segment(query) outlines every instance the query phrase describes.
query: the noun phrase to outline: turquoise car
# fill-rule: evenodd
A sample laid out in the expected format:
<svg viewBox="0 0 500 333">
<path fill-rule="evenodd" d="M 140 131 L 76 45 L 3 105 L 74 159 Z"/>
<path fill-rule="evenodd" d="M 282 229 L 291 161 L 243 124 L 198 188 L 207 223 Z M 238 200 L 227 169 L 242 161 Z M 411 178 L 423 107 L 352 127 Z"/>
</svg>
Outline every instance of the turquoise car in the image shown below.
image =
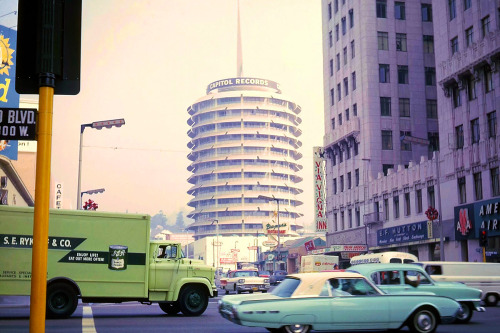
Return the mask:
<svg viewBox="0 0 500 333">
<path fill-rule="evenodd" d="M 440 323 L 453 322 L 461 308 L 460 304 L 451 298 L 434 295 L 413 294 L 409 293 L 397 295 L 386 294 L 361 274 L 341 271 L 328 272 L 306 273 L 289 275 L 269 294 L 227 295 L 220 299 L 218 309 L 222 317 L 238 325 L 253 327 L 262 327 L 271 332 L 294 332 L 301 333 L 311 331 L 346 331 L 399 329 L 407 325 L 411 332 L 426 333 L 433 333 Z"/>
<path fill-rule="evenodd" d="M 392 294 L 410 292 L 430 292 L 436 295 L 449 297 L 454 299 L 460 303 L 462 308 L 457 318 L 457 323 L 466 323 L 470 321 L 474 310 L 481 312 L 485 311 L 484 307 L 479 306 L 482 294 L 481 290 L 469 287 L 464 284 L 456 282 L 435 282 L 420 265 L 414 264 L 363 264 L 350 267 L 348 271 L 356 272 L 361 274 L 369 279 L 385 292 Z"/>
</svg>

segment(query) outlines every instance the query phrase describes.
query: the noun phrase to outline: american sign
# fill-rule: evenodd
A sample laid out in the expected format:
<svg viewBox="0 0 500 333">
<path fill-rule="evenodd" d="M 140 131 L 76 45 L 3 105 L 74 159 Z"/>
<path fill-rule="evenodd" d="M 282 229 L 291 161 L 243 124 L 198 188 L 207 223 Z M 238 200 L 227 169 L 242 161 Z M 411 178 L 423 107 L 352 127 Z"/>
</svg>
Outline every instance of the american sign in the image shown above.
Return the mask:
<svg viewBox="0 0 500 333">
<path fill-rule="evenodd" d="M 327 232 L 326 205 L 325 177 L 325 169 L 324 152 L 322 147 L 315 147 L 313 148 L 314 177 L 314 183 L 315 203 L 314 201 L 315 209 L 315 216 L 316 232 Z"/>
<path fill-rule="evenodd" d="M 367 252 L 368 248 L 367 245 L 331 245 L 330 247 L 311 251 L 310 250 L 311 254 L 320 254 L 328 252 Z"/>
</svg>

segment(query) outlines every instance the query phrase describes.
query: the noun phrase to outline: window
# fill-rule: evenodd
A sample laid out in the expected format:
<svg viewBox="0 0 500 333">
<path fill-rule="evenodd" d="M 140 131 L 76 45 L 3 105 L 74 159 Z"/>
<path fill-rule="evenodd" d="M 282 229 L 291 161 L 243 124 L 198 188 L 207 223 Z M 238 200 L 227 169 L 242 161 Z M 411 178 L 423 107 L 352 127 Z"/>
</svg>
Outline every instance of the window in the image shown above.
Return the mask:
<svg viewBox="0 0 500 333">
<path fill-rule="evenodd" d="M 404 65 L 398 65 L 398 84 L 408 84 L 409 81 L 408 76 L 408 66 Z"/>
<path fill-rule="evenodd" d="M 353 116 L 357 116 L 358 115 L 357 110 L 357 103 L 354 103 L 352 107 L 353 111 Z"/>
<path fill-rule="evenodd" d="M 484 69 L 484 75 L 485 87 L 485 91 L 486 93 L 490 92 L 495 89 L 494 88 L 493 81 L 493 77 L 491 69 L 489 66 L 485 66 Z"/>
<path fill-rule="evenodd" d="M 340 36 L 339 25 L 338 23 L 335 27 L 336 41 L 339 41 Z"/>
<path fill-rule="evenodd" d="M 342 100 L 341 99 L 341 84 L 339 84 L 341 83 L 337 84 L 337 91 L 338 101 Z"/>
<path fill-rule="evenodd" d="M 345 115 L 346 121 L 349 121 L 350 117 L 350 113 L 349 108 L 345 110 Z"/>
<path fill-rule="evenodd" d="M 431 35 L 424 35 L 423 38 L 423 43 L 424 53 L 428 53 L 430 54 L 434 53 L 434 45 L 433 36 Z"/>
<path fill-rule="evenodd" d="M 342 125 L 343 119 L 342 118 L 342 114 L 339 114 L 338 117 L 339 121 L 339 125 Z"/>
<path fill-rule="evenodd" d="M 489 15 L 485 17 L 481 20 L 482 34 L 483 39 L 490 31 L 490 19 Z"/>
<path fill-rule="evenodd" d="M 331 19 L 332 17 L 332 7 L 331 3 L 328 3 L 328 18 Z"/>
<path fill-rule="evenodd" d="M 390 199 L 386 198 L 384 200 L 384 212 L 383 210 L 384 218 L 383 216 L 384 220 L 384 221 L 388 221 L 389 219 L 389 200 Z"/>
<path fill-rule="evenodd" d="M 396 33 L 396 50 L 399 51 L 406 52 L 407 50 L 407 35 L 402 33 Z"/>
<path fill-rule="evenodd" d="M 458 125 L 460 126 L 455 127 L 456 148 L 458 149 L 462 149 L 464 146 L 464 138 L 463 125 Z"/>
<path fill-rule="evenodd" d="M 480 138 L 479 125 L 479 118 L 474 118 L 476 119 L 471 120 L 471 144 L 479 143 Z"/>
<path fill-rule="evenodd" d="M 346 78 L 348 77 L 344 78 L 343 83 L 344 81 L 344 91 L 346 97 L 349 93 L 348 82 L 348 78 Z"/>
<path fill-rule="evenodd" d="M 397 191 L 394 191 L 393 194 L 393 206 L 394 218 L 397 219 L 400 217 L 399 197 L 397 194 Z"/>
<path fill-rule="evenodd" d="M 329 102 L 331 102 L 331 106 L 335 105 L 334 104 L 334 89 L 332 89 L 334 88 L 330 89 L 330 97 L 331 101 Z"/>
<path fill-rule="evenodd" d="M 349 160 L 351 157 L 351 147 L 350 149 L 349 145 L 344 146 L 347 148 L 345 148 L 346 156 L 346 160 Z"/>
<path fill-rule="evenodd" d="M 392 164 L 384 164 L 382 165 L 383 169 L 383 173 L 385 177 L 386 175 L 387 177 L 389 169 L 394 169 L 394 165 Z M 386 210 L 388 211 L 387 208 Z"/>
<path fill-rule="evenodd" d="M 382 150 L 391 150 L 393 149 L 392 138 L 392 131 L 388 130 L 382 130 Z"/>
<path fill-rule="evenodd" d="M 473 100 L 477 98 L 476 87 L 476 81 L 473 76 L 469 76 L 467 79 L 467 95 L 469 100 Z"/>
<path fill-rule="evenodd" d="M 466 182 L 465 177 L 459 177 L 457 180 L 458 187 L 459 203 L 461 204 L 466 203 Z"/>
<path fill-rule="evenodd" d="M 440 150 L 439 149 L 439 133 L 435 132 L 428 132 L 429 147 L 429 151 L 431 152 Z"/>
<path fill-rule="evenodd" d="M 344 47 L 343 52 L 343 65 L 347 65 L 348 54 L 347 53 L 347 47 Z"/>
<path fill-rule="evenodd" d="M 356 226 L 358 226 L 359 227 L 361 222 L 360 219 L 360 210 L 358 206 L 355 210 L 356 218 Z"/>
<path fill-rule="evenodd" d="M 352 228 L 352 209 L 348 209 L 348 227 L 351 228 Z"/>
<path fill-rule="evenodd" d="M 353 91 L 356 90 L 356 72 L 354 72 L 351 74 L 352 80 L 352 89 Z"/>
<path fill-rule="evenodd" d="M 330 59 L 329 66 L 330 64 L 329 68 L 330 66 L 330 76 L 333 76 L 334 70 L 334 66 L 333 59 Z"/>
<path fill-rule="evenodd" d="M 338 1 L 339 0 L 334 0 L 334 7 L 335 13 L 337 13 L 339 8 Z"/>
<path fill-rule="evenodd" d="M 426 106 L 427 118 L 430 119 L 436 119 L 438 118 L 437 105 L 437 100 L 431 99 L 427 99 L 426 102 Z"/>
<path fill-rule="evenodd" d="M 433 67 L 425 67 L 425 85 L 428 86 L 435 86 L 436 84 L 436 77 L 435 68 Z"/>
<path fill-rule="evenodd" d="M 357 187 L 359 186 L 360 178 L 359 169 L 355 169 L 355 186 Z"/>
<path fill-rule="evenodd" d="M 471 1 L 473 0 L 464 0 L 464 11 L 470 8 L 471 8 Z"/>
<path fill-rule="evenodd" d="M 411 142 L 410 142 L 403 140 L 401 142 L 401 150 L 404 151 L 410 151 L 412 150 L 412 146 Z M 400 131 L 400 137 L 407 136 L 411 137 L 411 131 Z"/>
<path fill-rule="evenodd" d="M 336 65 L 337 65 L 336 67 L 337 71 L 340 70 L 340 62 L 341 64 L 340 59 L 340 54 L 339 52 L 336 56 Z"/>
<path fill-rule="evenodd" d="M 354 154 L 356 157 L 359 153 L 359 146 L 358 142 L 354 141 L 353 146 Z"/>
<path fill-rule="evenodd" d="M 409 216 L 411 213 L 410 195 L 410 193 L 406 193 L 404 194 L 405 206 L 405 212 L 404 210 L 405 216 Z"/>
<path fill-rule="evenodd" d="M 421 213 L 423 212 L 422 197 L 422 191 L 423 190 L 419 189 L 415 191 L 416 197 L 416 211 L 417 213 Z"/>
<path fill-rule="evenodd" d="M 474 187 L 475 200 L 481 200 L 483 199 L 482 186 L 482 176 L 481 172 L 473 173 Z"/>
<path fill-rule="evenodd" d="M 448 0 L 449 6 L 449 17 L 450 21 L 454 19 L 456 16 L 456 1 L 454 0 Z"/>
<path fill-rule="evenodd" d="M 344 176 L 342 176 L 344 175 L 340 176 L 340 192 L 343 192 L 344 190 Z"/>
<path fill-rule="evenodd" d="M 345 228 L 345 213 L 343 210 L 341 213 L 341 219 L 340 224 L 341 230 L 344 230 Z"/>
<path fill-rule="evenodd" d="M 428 202 L 428 206 L 432 207 L 436 207 L 435 204 L 435 195 L 434 186 L 430 186 L 427 188 Z"/>
<path fill-rule="evenodd" d="M 381 112 L 381 116 L 391 116 L 391 97 L 380 97 L 380 104 Z"/>
<path fill-rule="evenodd" d="M 388 50 L 388 32 L 380 32 L 379 30 L 378 35 L 378 49 L 381 50 Z"/>
<path fill-rule="evenodd" d="M 488 134 L 489 138 L 492 138 L 496 137 L 497 128 L 496 111 L 494 111 L 487 114 L 488 130 Z"/>
<path fill-rule="evenodd" d="M 335 118 L 332 118 L 331 120 L 331 124 L 332 130 L 335 129 Z"/>
<path fill-rule="evenodd" d="M 408 98 L 400 98 L 399 101 L 399 113 L 400 117 L 410 117 L 410 99 Z"/>
<path fill-rule="evenodd" d="M 422 21 L 425 22 L 432 22 L 432 5 L 430 4 L 422 4 L 421 7 L 422 17 Z"/>
<path fill-rule="evenodd" d="M 355 41 L 353 41 L 355 40 L 351 41 L 351 58 L 354 58 L 355 56 Z"/>
<path fill-rule="evenodd" d="M 395 2 L 395 19 L 400 20 L 405 20 L 405 3 L 403 2 Z"/>
<path fill-rule="evenodd" d="M 388 64 L 379 64 L 379 82 L 382 83 L 389 83 L 390 81 L 390 65 Z"/>
<path fill-rule="evenodd" d="M 338 231 L 338 217 L 337 213 L 334 213 L 334 230 L 337 231 Z"/>
<path fill-rule="evenodd" d="M 455 86 L 450 89 L 452 89 L 453 107 L 456 108 L 460 106 L 461 106 L 461 99 L 460 92 L 458 88 L 458 86 Z"/>
<path fill-rule="evenodd" d="M 497 167 L 490 169 L 491 182 L 492 188 L 492 195 L 495 196 L 499 196 L 500 194 L 500 189 L 499 168 Z"/>
<path fill-rule="evenodd" d="M 466 47 L 470 47 L 473 43 L 474 42 L 473 35 L 473 28 L 471 25 L 471 27 L 465 30 L 466 42 Z"/>
<path fill-rule="evenodd" d="M 386 9 L 387 5 L 386 0 L 377 0 L 376 3 L 376 14 L 377 18 L 386 18 Z"/>
<path fill-rule="evenodd" d="M 347 185 L 348 187 L 346 188 L 351 189 L 352 187 L 352 185 L 351 172 L 348 172 L 347 177 Z"/>
<path fill-rule="evenodd" d="M 333 47 L 333 32 L 331 31 L 329 31 L 329 47 Z"/>
<path fill-rule="evenodd" d="M 458 41 L 458 37 L 454 37 L 450 42 L 451 52 L 452 55 L 458 52 L 459 50 Z"/>
<path fill-rule="evenodd" d="M 334 194 L 337 194 L 337 180 L 335 177 L 333 180 L 333 190 Z"/>
<path fill-rule="evenodd" d="M 349 27 L 352 28 L 354 27 L 354 16 L 353 9 L 350 9 L 349 12 Z"/>
</svg>

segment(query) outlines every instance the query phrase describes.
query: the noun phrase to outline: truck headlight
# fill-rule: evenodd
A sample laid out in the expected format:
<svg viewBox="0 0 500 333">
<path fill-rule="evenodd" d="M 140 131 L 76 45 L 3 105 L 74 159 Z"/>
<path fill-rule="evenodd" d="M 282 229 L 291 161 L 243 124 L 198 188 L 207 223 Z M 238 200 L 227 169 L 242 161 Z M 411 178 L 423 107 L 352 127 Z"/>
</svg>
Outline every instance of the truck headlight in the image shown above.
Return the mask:
<svg viewBox="0 0 500 333">
<path fill-rule="evenodd" d="M 245 283 L 245 279 L 240 279 L 239 278 L 238 283 L 242 284 Z"/>
</svg>

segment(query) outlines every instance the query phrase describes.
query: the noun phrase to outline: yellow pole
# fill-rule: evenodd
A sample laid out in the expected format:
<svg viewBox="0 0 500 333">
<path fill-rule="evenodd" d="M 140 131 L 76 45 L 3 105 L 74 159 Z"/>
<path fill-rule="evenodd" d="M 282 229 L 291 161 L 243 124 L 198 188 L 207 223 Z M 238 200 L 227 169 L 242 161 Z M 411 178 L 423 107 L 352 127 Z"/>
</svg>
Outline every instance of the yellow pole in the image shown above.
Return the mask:
<svg viewBox="0 0 500 333">
<path fill-rule="evenodd" d="M 54 88 L 45 86 L 39 88 L 39 114 L 37 128 L 37 150 L 36 173 L 34 218 L 33 237 L 32 260 L 31 294 L 30 299 L 30 318 L 29 333 L 45 333 L 46 296 L 47 278 L 48 228 L 49 230 L 49 209 L 51 154 L 53 105 Z"/>
<path fill-rule="evenodd" d="M 482 247 L 483 261 L 484 262 L 486 262 L 486 252 L 485 254 L 486 250 L 485 252 L 485 247 Z"/>
</svg>

